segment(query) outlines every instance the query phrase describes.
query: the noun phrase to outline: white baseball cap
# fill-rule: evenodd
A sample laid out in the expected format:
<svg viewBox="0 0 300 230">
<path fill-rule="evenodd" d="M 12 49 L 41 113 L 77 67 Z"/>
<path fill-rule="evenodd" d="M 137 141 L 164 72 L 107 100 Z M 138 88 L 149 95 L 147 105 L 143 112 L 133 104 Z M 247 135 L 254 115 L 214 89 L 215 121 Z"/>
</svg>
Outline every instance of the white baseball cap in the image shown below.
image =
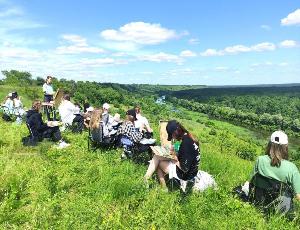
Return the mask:
<svg viewBox="0 0 300 230">
<path fill-rule="evenodd" d="M 111 106 L 107 103 L 104 103 L 103 105 L 103 109 L 104 109 L 108 110 L 110 107 Z"/>
<path fill-rule="evenodd" d="M 276 131 L 272 133 L 270 140 L 273 144 L 274 143 L 282 145 L 287 145 L 288 143 L 288 138 L 286 134 L 282 131 Z"/>
</svg>

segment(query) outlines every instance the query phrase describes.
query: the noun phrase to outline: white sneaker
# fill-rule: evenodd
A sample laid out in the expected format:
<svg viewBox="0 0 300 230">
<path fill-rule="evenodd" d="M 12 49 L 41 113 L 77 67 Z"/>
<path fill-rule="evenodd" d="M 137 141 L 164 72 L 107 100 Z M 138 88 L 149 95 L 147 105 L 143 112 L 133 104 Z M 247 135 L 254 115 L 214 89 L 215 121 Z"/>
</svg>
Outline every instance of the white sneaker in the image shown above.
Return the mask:
<svg viewBox="0 0 300 230">
<path fill-rule="evenodd" d="M 65 148 L 71 145 L 63 141 L 62 142 L 61 141 L 57 147 L 59 149 Z"/>
</svg>

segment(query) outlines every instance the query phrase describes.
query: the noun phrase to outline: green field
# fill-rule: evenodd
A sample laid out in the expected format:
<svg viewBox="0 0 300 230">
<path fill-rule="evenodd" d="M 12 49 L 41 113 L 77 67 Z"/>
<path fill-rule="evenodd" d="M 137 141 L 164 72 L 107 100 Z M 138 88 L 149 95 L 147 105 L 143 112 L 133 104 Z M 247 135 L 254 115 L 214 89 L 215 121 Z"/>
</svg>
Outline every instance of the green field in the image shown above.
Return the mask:
<svg viewBox="0 0 300 230">
<path fill-rule="evenodd" d="M 256 208 L 233 197 L 231 193 L 232 188 L 242 183 L 248 179 L 253 166 L 253 161 L 257 156 L 262 154 L 268 139 L 256 132 L 222 121 L 214 120 L 203 114 L 187 110 L 177 105 L 176 110 L 172 104 L 156 105 L 150 91 L 142 96 L 138 92 L 146 92 L 137 88 L 133 91 L 123 95 L 122 103 L 113 106 L 113 111 L 124 114 L 124 110 L 136 102 L 140 102 L 154 129 L 155 137 L 158 138 L 158 120 L 163 118 L 167 119 L 174 118 L 180 120 L 201 142 L 201 162 L 200 169 L 208 172 L 214 176 L 218 185 L 218 190 L 207 190 L 202 193 L 195 193 L 185 196 L 178 191 L 166 193 L 157 183 L 155 176 L 148 190 L 142 180 L 148 165 L 137 164 L 129 160 L 120 161 L 121 149 L 99 150 L 90 153 L 87 149 L 87 131 L 81 134 L 63 133 L 63 137 L 72 145 L 62 150 L 57 149 L 53 143 L 45 141 L 34 147 L 24 147 L 21 143 L 21 138 L 29 134 L 24 123 L 20 126 L 0 120 L 1 137 L 0 142 L 0 229 L 299 229 L 300 222 L 299 211 L 299 204 L 297 204 L 297 219 L 291 222 L 279 216 L 273 216 L 268 220 Z M 17 86 L 13 87 L 1 85 L 0 96 L 4 96 L 13 89 L 18 91 L 23 97 L 24 103 L 28 108 L 35 93 L 41 97 L 38 87 L 32 87 L 29 92 L 25 87 Z M 106 86 L 105 92 L 113 92 L 117 89 L 125 91 L 127 86 Z M 299 155 L 294 155 L 294 162 L 300 167 Z"/>
</svg>

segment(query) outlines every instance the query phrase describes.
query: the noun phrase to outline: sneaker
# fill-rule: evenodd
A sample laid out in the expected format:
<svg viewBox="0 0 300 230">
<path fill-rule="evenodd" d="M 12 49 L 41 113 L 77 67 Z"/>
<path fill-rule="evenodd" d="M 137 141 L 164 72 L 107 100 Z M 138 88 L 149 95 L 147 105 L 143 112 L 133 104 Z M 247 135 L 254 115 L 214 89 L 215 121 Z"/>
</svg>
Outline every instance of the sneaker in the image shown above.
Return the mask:
<svg viewBox="0 0 300 230">
<path fill-rule="evenodd" d="M 65 148 L 71 145 L 63 141 L 61 142 L 60 142 L 57 148 L 60 149 Z"/>
</svg>

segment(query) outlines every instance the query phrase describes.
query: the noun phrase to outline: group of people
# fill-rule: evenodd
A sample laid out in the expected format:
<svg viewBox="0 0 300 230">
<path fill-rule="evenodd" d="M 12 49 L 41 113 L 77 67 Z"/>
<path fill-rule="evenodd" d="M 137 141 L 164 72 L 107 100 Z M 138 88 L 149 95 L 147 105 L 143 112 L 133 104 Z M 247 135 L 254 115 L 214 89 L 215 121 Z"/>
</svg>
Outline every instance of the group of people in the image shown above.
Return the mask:
<svg viewBox="0 0 300 230">
<path fill-rule="evenodd" d="M 20 124 L 22 121 L 25 112 L 21 98 L 18 94 L 17 92 L 10 92 L 5 98 L 2 104 L 3 114 L 3 118 L 4 120 L 11 121 L 13 118 L 14 117 L 16 118 L 16 122 Z"/>
<path fill-rule="evenodd" d="M 26 113 L 26 121 L 31 130 L 32 134 L 40 140 L 44 138 L 50 138 L 59 143 L 59 147 L 63 148 L 69 145 L 63 140 L 59 126 L 67 127 L 77 124 L 77 131 L 81 132 L 84 128 L 84 124 L 88 125 L 94 137 L 98 136 L 100 139 L 118 136 L 120 141 L 126 146 L 131 146 L 142 141 L 143 138 L 148 138 L 153 136 L 153 132 L 147 119 L 142 115 L 140 106 L 127 110 L 125 120 L 121 122 L 121 116 L 117 113 L 113 116 L 109 113 L 110 107 L 109 103 L 104 103 L 101 109 L 88 106 L 82 114 L 80 107 L 72 103 L 69 94 L 64 94 L 62 101 L 58 109 L 60 115 L 61 121 L 53 121 L 43 122 L 42 116 L 40 112 L 42 105 L 41 100 L 35 100 L 32 104 L 32 108 Z M 254 204 L 265 204 L 270 190 L 270 184 L 284 185 L 292 192 L 285 192 L 277 202 L 281 204 L 279 206 L 280 211 L 286 212 L 291 210 L 294 196 L 300 202 L 300 174 L 295 164 L 288 160 L 288 136 L 282 131 L 276 131 L 271 136 L 265 154 L 261 156 L 256 160 L 250 180 L 241 187 L 243 192 Z M 173 157 L 171 158 L 155 155 L 149 162 L 148 168 L 144 176 L 145 182 L 147 185 L 155 172 L 162 187 L 166 188 L 166 174 L 171 179 L 177 180 L 181 185 L 185 185 L 189 182 L 193 183 L 199 171 L 200 157 L 200 148 L 199 141 L 179 122 L 175 120 L 171 120 L 167 123 L 166 130 L 168 136 L 169 146 L 165 146 Z M 43 87 L 45 99 L 44 101 L 50 103 L 53 101 L 53 96 L 54 92 L 51 83 L 52 77 L 47 77 L 46 82 Z M 18 95 L 9 94 L 5 102 L 6 109 L 14 107 L 22 108 L 22 104 Z M 122 153 L 122 158 L 128 158 L 131 151 Z"/>
</svg>

